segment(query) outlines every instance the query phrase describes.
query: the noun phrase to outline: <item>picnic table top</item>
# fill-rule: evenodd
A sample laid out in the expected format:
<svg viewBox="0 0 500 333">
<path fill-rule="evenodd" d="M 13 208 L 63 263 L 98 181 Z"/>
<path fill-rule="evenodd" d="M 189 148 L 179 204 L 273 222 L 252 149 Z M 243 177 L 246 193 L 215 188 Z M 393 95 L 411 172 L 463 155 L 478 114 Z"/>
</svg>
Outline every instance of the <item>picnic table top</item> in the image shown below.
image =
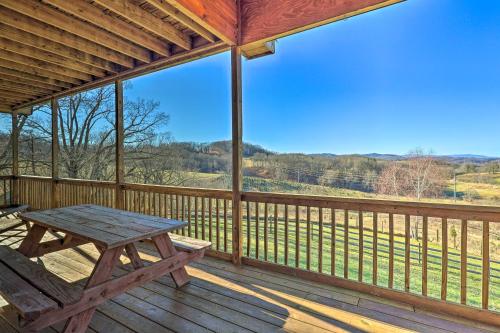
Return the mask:
<svg viewBox="0 0 500 333">
<path fill-rule="evenodd" d="M 184 227 L 188 223 L 175 220 L 159 217 L 152 216 L 93 205 L 79 205 L 69 207 L 59 208 L 21 214 L 20 216 L 23 220 L 31 222 L 44 227 L 65 233 L 79 239 L 87 240 L 106 249 L 114 248 L 150 238 Z"/>
</svg>

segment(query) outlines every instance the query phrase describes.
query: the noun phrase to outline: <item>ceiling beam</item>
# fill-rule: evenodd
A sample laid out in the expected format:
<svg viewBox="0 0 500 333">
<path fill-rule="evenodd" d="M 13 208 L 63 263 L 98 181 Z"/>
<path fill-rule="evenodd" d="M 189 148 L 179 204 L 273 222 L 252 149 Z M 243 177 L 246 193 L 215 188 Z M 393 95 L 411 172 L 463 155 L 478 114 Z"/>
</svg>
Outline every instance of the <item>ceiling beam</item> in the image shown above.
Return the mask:
<svg viewBox="0 0 500 333">
<path fill-rule="evenodd" d="M 71 84 L 78 85 L 82 83 L 82 81 L 78 79 L 73 78 L 62 75 L 46 70 L 35 67 L 30 66 L 15 62 L 9 59 L 2 59 L 0 56 L 0 67 L 11 69 L 32 75 L 40 77 L 44 77 L 50 80 L 55 80 Z"/>
<path fill-rule="evenodd" d="M 0 7 L 0 21 L 4 24 L 37 36 L 42 37 L 82 52 L 120 65 L 127 68 L 134 68 L 134 58 L 120 53 L 103 46 L 87 40 L 73 34 L 67 33 L 57 28 L 42 22 L 34 20 L 27 16 L 23 15 L 4 7 Z M 84 62 L 82 57 L 75 57 L 80 61 Z"/>
<path fill-rule="evenodd" d="M 233 45 L 237 44 L 237 26 L 238 20 L 237 1 L 233 0 L 162 0 L 178 10 L 191 19 L 229 45 Z"/>
<path fill-rule="evenodd" d="M 241 45 L 245 45 L 270 41 L 295 33 L 340 20 L 400 2 L 405 0 L 359 0 L 355 1 L 349 0 L 326 1 L 310 0 L 285 0 L 281 1 L 273 0 L 241 0 Z"/>
<path fill-rule="evenodd" d="M 212 33 L 185 14 L 170 4 L 163 0 L 145 0 L 147 3 L 163 14 L 171 17 L 182 24 L 198 34 L 208 41 L 212 42 L 216 41 L 215 37 Z"/>
<path fill-rule="evenodd" d="M 41 21 L 68 32 L 76 35 L 134 58 L 146 63 L 151 62 L 151 52 L 146 49 L 119 37 L 116 37 L 97 27 L 77 19 L 47 5 L 36 1 L 22 0 L 2 0 L 0 3 L 1 5 L 17 12 L 31 17 L 34 19 Z"/>
<path fill-rule="evenodd" d="M 40 95 L 32 94 L 28 94 L 14 91 L 3 89 L 5 88 L 0 88 L 0 97 L 8 97 L 12 98 L 13 97 L 28 100 L 26 99 L 31 99 L 35 98 Z"/>
<path fill-rule="evenodd" d="M 15 82 L 8 81 L 1 77 L 0 82 L 0 87 L 1 87 L 6 90 L 10 90 L 15 91 L 22 93 L 30 94 L 33 93 L 33 95 L 40 94 L 45 94 L 54 91 L 49 88 L 41 88 L 27 85 Z"/>
<path fill-rule="evenodd" d="M 113 63 L 86 53 L 52 41 L 12 27 L 4 24 L 0 22 L 0 36 L 13 41 L 45 51 L 53 53 L 68 59 L 112 73 L 116 73 L 121 70 L 120 66 Z"/>
<path fill-rule="evenodd" d="M 139 45 L 141 45 L 163 56 L 170 56 L 170 47 L 169 43 L 165 42 L 130 24 L 118 18 L 108 15 L 95 6 L 81 0 L 75 0 L 71 1 L 63 0 L 43 0 L 43 2 L 47 3 L 63 11 L 71 14 L 96 25 L 114 34 L 125 38 Z"/>
<path fill-rule="evenodd" d="M 44 75 L 64 81 L 73 83 L 76 79 L 76 82 L 85 81 L 92 81 L 92 76 L 90 75 L 68 70 L 57 65 L 52 64 L 8 51 L 0 49 L 0 59 L 17 63 L 26 66 L 40 70 L 40 73 L 46 73 L 42 75 Z M 12 68 L 16 69 L 16 67 L 12 67 Z"/>
<path fill-rule="evenodd" d="M 5 38 L 0 31 L 0 49 L 6 50 L 17 54 L 29 57 L 49 63 L 61 66 L 66 69 L 68 73 L 75 72 L 87 74 L 99 77 L 105 76 L 107 74 L 104 70 L 93 67 L 92 66 L 75 61 L 50 52 L 38 49 L 30 46 L 24 45 L 6 38 Z"/>
<path fill-rule="evenodd" d="M 93 0 L 98 4 L 115 13 L 140 26 L 144 29 L 181 47 L 186 50 L 190 50 L 192 47 L 191 42 L 191 38 L 186 34 L 174 27 L 171 23 L 164 21 L 150 13 L 128 0 Z"/>
<path fill-rule="evenodd" d="M 0 67 L 0 72 L 1 76 L 0 77 L 4 80 L 12 82 L 15 82 L 35 87 L 44 88 L 48 88 L 54 91 L 58 91 L 64 89 L 62 87 L 41 82 L 15 76 L 3 73 L 2 67 L 1 69 Z"/>
<path fill-rule="evenodd" d="M 52 97 L 57 98 L 100 87 L 112 83 L 117 80 L 127 80 L 138 76 L 143 75 L 167 68 L 179 65 L 212 55 L 227 51 L 229 47 L 221 41 L 213 43 L 205 43 L 190 51 L 184 51 L 177 53 L 173 53 L 171 57 L 167 58 L 161 58 L 149 64 L 145 64 L 119 73 L 115 75 L 98 79 L 94 81 L 85 83 L 79 86 L 50 95 L 41 97 L 22 104 L 17 104 L 14 109 L 26 108 L 46 101 Z"/>
<path fill-rule="evenodd" d="M 0 59 L 9 60 L 17 63 L 36 68 L 48 71 L 71 78 L 72 78 L 84 81 L 92 81 L 92 76 L 88 74 L 83 73 L 62 67 L 57 65 L 33 58 L 20 54 L 15 53 L 4 49 L 0 46 Z M 0 45 L 3 45 L 2 41 L 0 41 Z"/>
<path fill-rule="evenodd" d="M 55 86 L 63 88 L 71 88 L 72 86 L 71 84 L 66 82 L 60 81 L 46 77 L 42 76 L 35 75 L 10 68 L 2 67 L 0 65 L 0 74 L 15 77 L 21 80 L 25 80 L 33 82 L 37 82 L 41 84 L 45 84 L 51 86 Z"/>
</svg>

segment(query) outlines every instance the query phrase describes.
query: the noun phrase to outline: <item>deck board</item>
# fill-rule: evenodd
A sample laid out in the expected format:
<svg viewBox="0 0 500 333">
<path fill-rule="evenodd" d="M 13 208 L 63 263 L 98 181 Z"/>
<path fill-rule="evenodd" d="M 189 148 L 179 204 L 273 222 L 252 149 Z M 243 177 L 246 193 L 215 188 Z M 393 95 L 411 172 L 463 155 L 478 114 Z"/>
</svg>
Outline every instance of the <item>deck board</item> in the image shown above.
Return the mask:
<svg viewBox="0 0 500 333">
<path fill-rule="evenodd" d="M 187 269 L 192 278 L 191 283 L 178 290 L 169 275 L 128 292 L 100 306 L 90 325 L 88 332 L 116 333 L 213 332 L 374 332 L 434 332 L 438 333 L 457 332 L 471 333 L 480 332 L 484 333 L 499 332 L 495 328 L 441 315 L 434 315 L 413 309 L 411 305 L 396 303 L 353 291 L 306 281 L 253 267 L 236 267 L 228 262 L 206 257 L 200 262 L 192 263 Z M 75 249 L 49 254 L 40 259 L 47 269 L 70 282 L 83 284 L 90 273 L 99 255 L 97 249 L 88 244 Z M 19 231 L 10 231 L 8 236 L 0 235 L 0 243 L 14 247 L 19 246 Z M 139 250 L 142 260 L 155 261 L 159 259 L 153 248 L 148 246 L 141 246 Z M 121 259 L 125 265 L 115 270 L 114 275 L 121 275 L 132 269 L 123 255 Z M 18 332 L 0 317 L 0 332 Z M 64 324 L 60 324 L 43 331 L 49 333 L 60 332 Z"/>
</svg>

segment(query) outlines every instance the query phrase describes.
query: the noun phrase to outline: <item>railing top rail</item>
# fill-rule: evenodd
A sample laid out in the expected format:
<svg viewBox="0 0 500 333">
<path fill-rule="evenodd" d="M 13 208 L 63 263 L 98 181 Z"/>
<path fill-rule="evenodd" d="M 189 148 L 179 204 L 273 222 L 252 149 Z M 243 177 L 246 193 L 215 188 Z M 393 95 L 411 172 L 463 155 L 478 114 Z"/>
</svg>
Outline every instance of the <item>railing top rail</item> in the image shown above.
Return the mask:
<svg viewBox="0 0 500 333">
<path fill-rule="evenodd" d="M 0 175 L 0 180 L 8 179 L 12 179 L 15 177 L 12 175 Z"/>
<path fill-rule="evenodd" d="M 146 184 L 125 183 L 121 186 L 126 190 L 150 191 L 158 193 L 174 194 L 178 194 L 190 196 L 207 197 L 217 198 L 222 199 L 232 199 L 232 192 L 229 190 L 209 189 L 205 188 L 178 187 L 176 186 L 152 185 Z"/>
<path fill-rule="evenodd" d="M 287 204 L 301 206 L 309 206 L 327 208 L 331 208 L 383 213 L 405 214 L 421 216 L 454 218 L 458 219 L 479 220 L 491 222 L 500 222 L 500 207 L 465 205 L 403 201 L 338 197 L 309 195 L 276 193 L 252 192 L 242 192 L 242 200 L 252 202 L 264 202 L 282 204 Z"/>
</svg>

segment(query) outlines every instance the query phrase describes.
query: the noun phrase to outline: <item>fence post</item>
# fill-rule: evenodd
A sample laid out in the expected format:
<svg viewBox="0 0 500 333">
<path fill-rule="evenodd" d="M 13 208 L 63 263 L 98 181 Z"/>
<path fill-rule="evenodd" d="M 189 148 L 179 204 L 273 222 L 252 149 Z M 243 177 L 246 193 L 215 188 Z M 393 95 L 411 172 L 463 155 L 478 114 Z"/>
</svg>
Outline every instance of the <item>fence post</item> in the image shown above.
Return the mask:
<svg viewBox="0 0 500 333">
<path fill-rule="evenodd" d="M 58 112 L 59 108 L 57 99 L 53 97 L 51 99 L 51 108 L 52 138 L 52 167 L 51 176 L 52 180 L 51 191 L 51 207 L 56 208 L 60 206 L 60 190 L 58 181 L 59 179 L 59 152 L 58 129 Z"/>
<path fill-rule="evenodd" d="M 242 79 L 241 56 L 241 48 L 233 46 L 231 50 L 232 105 L 232 197 L 233 201 L 232 210 L 232 260 L 234 264 L 241 265 L 242 249 L 241 225 L 242 217 L 242 205 L 241 201 L 242 183 L 242 93 Z"/>
<path fill-rule="evenodd" d="M 115 207 L 118 209 L 125 209 L 124 198 L 124 193 L 122 188 L 124 181 L 124 130 L 123 99 L 123 83 L 120 79 L 115 82 L 115 112 L 116 148 L 115 152 L 116 164 L 116 178 L 115 201 Z"/>
</svg>

